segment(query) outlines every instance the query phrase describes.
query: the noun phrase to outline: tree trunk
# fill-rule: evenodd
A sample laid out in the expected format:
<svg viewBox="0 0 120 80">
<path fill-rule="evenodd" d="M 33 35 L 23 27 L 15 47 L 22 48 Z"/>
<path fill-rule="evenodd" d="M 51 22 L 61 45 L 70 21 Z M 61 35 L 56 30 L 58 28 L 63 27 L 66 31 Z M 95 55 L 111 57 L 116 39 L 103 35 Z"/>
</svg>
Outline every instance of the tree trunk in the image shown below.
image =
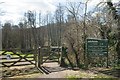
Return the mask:
<svg viewBox="0 0 120 80">
<path fill-rule="evenodd" d="M 118 57 L 118 64 L 120 64 L 120 39 L 117 44 L 116 49 Z"/>
</svg>

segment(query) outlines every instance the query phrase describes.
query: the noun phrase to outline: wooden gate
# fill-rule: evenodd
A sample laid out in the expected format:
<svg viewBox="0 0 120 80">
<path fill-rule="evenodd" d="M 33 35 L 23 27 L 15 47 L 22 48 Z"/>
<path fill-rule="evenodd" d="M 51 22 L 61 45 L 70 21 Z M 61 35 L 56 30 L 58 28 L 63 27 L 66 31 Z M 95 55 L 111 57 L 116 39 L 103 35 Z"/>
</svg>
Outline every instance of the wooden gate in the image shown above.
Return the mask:
<svg viewBox="0 0 120 80">
<path fill-rule="evenodd" d="M 41 59 L 37 61 L 40 61 L 41 64 L 51 62 L 59 62 L 59 59 L 61 51 L 61 47 L 51 46 L 53 47 L 45 46 L 41 48 L 40 47 L 39 52 L 38 59 Z"/>
<path fill-rule="evenodd" d="M 10 50 L 6 50 L 0 51 L 0 55 L 1 61 L 0 59 L 0 64 L 2 64 L 1 67 L 6 67 L 19 66 L 31 65 L 35 65 L 35 59 L 34 50 L 16 50 L 18 49 L 14 50 L 16 49 L 12 50 L 14 49 L 8 49 Z"/>
<path fill-rule="evenodd" d="M 43 73 L 48 74 L 51 72 L 43 66 L 42 65 L 43 63 L 47 63 L 50 62 L 48 63 L 53 62 L 59 62 L 60 53 L 61 51 L 61 47 L 53 47 L 45 46 L 38 49 L 38 55 L 37 59 L 38 61 L 38 65 L 37 63 L 39 71 Z"/>
</svg>

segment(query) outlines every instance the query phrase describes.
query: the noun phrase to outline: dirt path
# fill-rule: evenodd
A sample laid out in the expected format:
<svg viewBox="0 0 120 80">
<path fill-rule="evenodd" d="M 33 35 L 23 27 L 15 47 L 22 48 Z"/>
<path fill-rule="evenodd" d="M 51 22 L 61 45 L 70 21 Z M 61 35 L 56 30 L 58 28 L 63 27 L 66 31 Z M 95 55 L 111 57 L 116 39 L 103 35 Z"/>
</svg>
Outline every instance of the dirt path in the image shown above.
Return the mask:
<svg viewBox="0 0 120 80">
<path fill-rule="evenodd" d="M 48 74 L 44 74 L 39 77 L 40 78 L 97 78 L 98 76 L 107 77 L 111 77 L 103 74 L 98 73 L 100 74 L 98 75 L 99 74 L 91 71 L 78 70 L 76 71 L 72 70 L 59 67 L 58 63 L 46 63 L 42 65 L 48 68 L 48 70 L 49 70 L 53 73 Z"/>
<path fill-rule="evenodd" d="M 39 77 L 40 78 L 64 78 L 69 75 L 71 75 L 69 74 L 75 75 L 79 73 L 79 71 L 68 70 L 64 68 L 59 67 L 58 63 L 44 63 L 43 66 L 44 66 L 52 73 L 47 74 L 44 74 Z"/>
</svg>

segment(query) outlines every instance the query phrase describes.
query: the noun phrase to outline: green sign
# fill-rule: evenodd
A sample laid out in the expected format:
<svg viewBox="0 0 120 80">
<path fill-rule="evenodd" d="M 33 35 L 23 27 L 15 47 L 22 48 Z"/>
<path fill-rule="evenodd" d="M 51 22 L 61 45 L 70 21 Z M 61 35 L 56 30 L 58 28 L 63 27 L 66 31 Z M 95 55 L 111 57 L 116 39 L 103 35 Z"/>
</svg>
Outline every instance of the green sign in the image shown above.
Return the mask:
<svg viewBox="0 0 120 80">
<path fill-rule="evenodd" d="M 93 55 L 97 55 L 95 56 L 100 55 L 107 55 L 108 51 L 108 40 L 106 39 L 87 39 L 86 49 L 88 54 Z"/>
</svg>

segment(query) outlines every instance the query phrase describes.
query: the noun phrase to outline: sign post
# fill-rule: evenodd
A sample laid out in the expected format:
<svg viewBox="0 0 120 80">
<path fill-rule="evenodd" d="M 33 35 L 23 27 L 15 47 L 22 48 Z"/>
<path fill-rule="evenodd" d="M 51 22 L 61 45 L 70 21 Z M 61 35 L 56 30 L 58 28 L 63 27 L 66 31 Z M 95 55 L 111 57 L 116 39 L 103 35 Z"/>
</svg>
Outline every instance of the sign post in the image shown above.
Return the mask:
<svg viewBox="0 0 120 80">
<path fill-rule="evenodd" d="M 106 56 L 107 58 L 107 68 L 108 66 L 108 39 L 87 39 L 86 45 L 86 49 L 87 55 L 95 57 L 98 56 Z"/>
</svg>

